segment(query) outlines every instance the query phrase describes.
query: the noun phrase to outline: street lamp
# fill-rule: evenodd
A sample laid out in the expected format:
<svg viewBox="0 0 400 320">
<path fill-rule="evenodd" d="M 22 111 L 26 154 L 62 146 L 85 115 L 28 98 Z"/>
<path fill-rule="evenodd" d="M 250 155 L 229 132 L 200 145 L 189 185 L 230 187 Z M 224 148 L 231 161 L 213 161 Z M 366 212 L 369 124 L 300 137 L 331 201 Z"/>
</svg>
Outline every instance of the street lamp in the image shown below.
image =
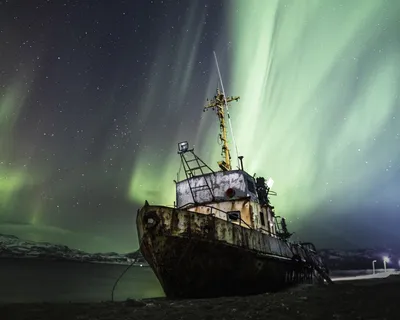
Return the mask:
<svg viewBox="0 0 400 320">
<path fill-rule="evenodd" d="M 375 274 L 375 263 L 378 261 L 374 260 L 372 262 L 372 266 L 373 274 Z"/>
<path fill-rule="evenodd" d="M 390 260 L 389 257 L 385 256 L 383 258 L 384 268 L 384 272 L 386 272 L 387 271 L 386 266 L 387 263 L 391 261 Z"/>
</svg>

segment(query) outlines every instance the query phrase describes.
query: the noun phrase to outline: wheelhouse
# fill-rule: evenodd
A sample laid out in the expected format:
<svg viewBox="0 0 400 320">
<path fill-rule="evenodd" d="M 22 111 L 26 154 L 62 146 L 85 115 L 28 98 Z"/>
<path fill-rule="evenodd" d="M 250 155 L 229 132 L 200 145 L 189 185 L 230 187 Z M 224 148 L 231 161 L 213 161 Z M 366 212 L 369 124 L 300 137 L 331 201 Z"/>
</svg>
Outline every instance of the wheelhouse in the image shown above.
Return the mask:
<svg viewBox="0 0 400 320">
<path fill-rule="evenodd" d="M 176 182 L 176 207 L 203 214 L 210 214 L 220 219 L 227 220 L 245 227 L 257 229 L 272 235 L 276 235 L 276 229 L 274 221 L 274 208 L 268 202 L 260 201 L 257 189 L 261 189 L 257 186 L 255 178 L 243 170 L 235 170 L 214 172 L 199 158 L 194 154 L 193 150 L 189 150 L 181 155 L 183 164 L 187 178 L 183 180 Z M 188 163 L 196 162 L 197 167 L 191 167 Z M 206 166 L 210 172 L 206 173 L 202 171 Z M 201 174 L 196 175 L 194 170 L 201 170 Z M 193 155 L 191 159 L 187 158 L 189 154 Z"/>
</svg>

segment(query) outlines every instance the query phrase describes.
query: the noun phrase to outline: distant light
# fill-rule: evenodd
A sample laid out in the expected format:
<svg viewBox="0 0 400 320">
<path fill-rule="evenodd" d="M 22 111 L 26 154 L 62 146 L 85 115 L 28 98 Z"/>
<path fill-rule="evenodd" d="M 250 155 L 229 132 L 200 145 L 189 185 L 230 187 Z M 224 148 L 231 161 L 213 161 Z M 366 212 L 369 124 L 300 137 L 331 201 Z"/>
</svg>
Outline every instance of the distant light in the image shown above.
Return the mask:
<svg viewBox="0 0 400 320">
<path fill-rule="evenodd" d="M 266 183 L 268 188 L 272 188 L 273 184 L 274 184 L 274 180 L 272 178 L 268 178 L 267 182 Z"/>
<path fill-rule="evenodd" d="M 184 153 L 188 151 L 188 143 L 189 142 L 186 141 L 178 143 L 178 153 Z"/>
<path fill-rule="evenodd" d="M 383 259 L 384 262 L 389 263 L 390 261 L 390 260 L 388 256 L 384 256 Z"/>
</svg>

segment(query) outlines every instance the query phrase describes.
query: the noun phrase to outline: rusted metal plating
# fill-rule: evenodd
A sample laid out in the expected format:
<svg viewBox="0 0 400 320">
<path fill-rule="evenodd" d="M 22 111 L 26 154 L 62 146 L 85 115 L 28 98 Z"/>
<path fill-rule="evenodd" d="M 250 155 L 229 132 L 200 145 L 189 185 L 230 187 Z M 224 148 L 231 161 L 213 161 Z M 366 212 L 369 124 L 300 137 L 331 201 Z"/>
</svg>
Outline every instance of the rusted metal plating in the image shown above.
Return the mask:
<svg viewBox="0 0 400 320">
<path fill-rule="evenodd" d="M 322 269 L 321 262 L 316 254 L 298 245 L 294 245 L 267 234 L 242 225 L 238 222 L 233 222 L 221 219 L 211 214 L 198 213 L 193 211 L 159 206 L 145 206 L 139 212 L 137 218 L 138 235 L 142 242 L 141 250 L 145 258 L 153 269 L 165 291 L 166 295 L 170 297 L 203 297 L 223 295 L 260 293 L 281 288 L 289 284 L 313 280 L 316 275 L 312 264 L 319 264 Z M 232 284 L 232 276 L 237 280 L 236 284 Z"/>
</svg>

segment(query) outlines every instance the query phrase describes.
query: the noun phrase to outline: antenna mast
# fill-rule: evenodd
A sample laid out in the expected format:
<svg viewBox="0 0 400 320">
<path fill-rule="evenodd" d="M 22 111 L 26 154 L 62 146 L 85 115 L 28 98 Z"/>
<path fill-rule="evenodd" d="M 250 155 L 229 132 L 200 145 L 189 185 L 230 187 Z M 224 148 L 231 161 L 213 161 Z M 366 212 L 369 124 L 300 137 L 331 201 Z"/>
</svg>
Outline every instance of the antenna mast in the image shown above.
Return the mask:
<svg viewBox="0 0 400 320">
<path fill-rule="evenodd" d="M 237 153 L 238 153 L 235 141 L 234 140 L 232 127 L 228 110 L 228 102 L 237 101 L 241 98 L 239 96 L 233 97 L 226 97 L 225 94 L 221 76 L 216 55 L 214 51 L 214 56 L 216 61 L 217 67 L 222 89 L 222 93 L 218 87 L 216 93 L 213 100 L 211 101 L 205 106 L 203 112 L 211 108 L 216 111 L 220 124 L 220 133 L 219 137 L 222 143 L 222 154 L 224 157 L 224 161 L 219 161 L 218 164 L 222 171 L 228 171 L 232 169 L 230 151 L 228 146 L 226 125 L 225 122 L 225 113 L 224 106 L 226 109 L 227 113 L 231 131 L 232 137 Z"/>
<path fill-rule="evenodd" d="M 224 87 L 222 79 L 217 58 L 215 51 L 213 51 L 214 56 L 217 68 L 223 95 L 224 93 L 225 101 L 225 106 L 231 133 L 233 143 L 235 148 L 237 161 L 238 161 L 238 166 L 240 169 L 239 160 L 239 154 L 236 142 L 235 141 L 234 135 L 233 133 L 233 129 L 229 112 L 228 104 L 226 98 Z"/>
</svg>

